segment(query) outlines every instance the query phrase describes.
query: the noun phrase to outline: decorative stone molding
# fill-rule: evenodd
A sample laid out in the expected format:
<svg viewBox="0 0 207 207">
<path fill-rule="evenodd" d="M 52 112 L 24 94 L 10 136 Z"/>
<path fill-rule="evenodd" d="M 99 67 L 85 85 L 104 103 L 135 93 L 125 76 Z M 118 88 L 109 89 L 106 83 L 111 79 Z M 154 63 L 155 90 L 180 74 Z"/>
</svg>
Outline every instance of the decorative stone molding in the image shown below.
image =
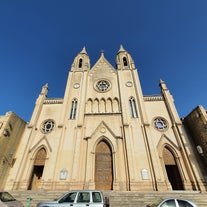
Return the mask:
<svg viewBox="0 0 207 207">
<path fill-rule="evenodd" d="M 164 101 L 163 96 L 159 95 L 154 95 L 150 96 L 146 96 L 142 97 L 144 98 L 144 101 L 163 101 L 163 99 Z"/>
<path fill-rule="evenodd" d="M 63 103 L 63 99 L 61 98 L 48 98 L 50 99 L 46 99 L 44 102 L 44 104 L 62 104 Z"/>
</svg>

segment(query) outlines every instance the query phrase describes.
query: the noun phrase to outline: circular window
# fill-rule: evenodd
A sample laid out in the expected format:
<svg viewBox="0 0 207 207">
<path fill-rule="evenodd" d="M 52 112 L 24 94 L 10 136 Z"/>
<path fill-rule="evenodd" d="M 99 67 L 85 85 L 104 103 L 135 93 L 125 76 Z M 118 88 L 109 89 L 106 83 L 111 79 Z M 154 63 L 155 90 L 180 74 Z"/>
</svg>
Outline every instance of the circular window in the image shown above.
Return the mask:
<svg viewBox="0 0 207 207">
<path fill-rule="evenodd" d="M 41 132 L 46 133 L 50 133 L 53 129 L 55 125 L 55 122 L 52 120 L 51 119 L 44 121 L 41 125 L 41 129 L 40 127 Z"/>
<path fill-rule="evenodd" d="M 108 89 L 109 91 L 109 89 L 111 85 L 109 82 L 110 81 L 103 80 L 101 80 L 97 82 L 95 86 L 96 89 L 101 92 L 106 92 Z"/>
<path fill-rule="evenodd" d="M 168 124 L 166 120 L 165 119 L 161 117 L 158 117 L 153 120 L 153 124 L 156 129 L 160 131 L 164 131 L 167 130 L 168 126 Z"/>
<path fill-rule="evenodd" d="M 127 87 L 132 87 L 133 83 L 131 81 L 127 81 L 126 84 Z"/>
<path fill-rule="evenodd" d="M 79 83 L 75 83 L 74 86 L 75 90 L 76 89 L 80 87 L 80 84 Z"/>
</svg>

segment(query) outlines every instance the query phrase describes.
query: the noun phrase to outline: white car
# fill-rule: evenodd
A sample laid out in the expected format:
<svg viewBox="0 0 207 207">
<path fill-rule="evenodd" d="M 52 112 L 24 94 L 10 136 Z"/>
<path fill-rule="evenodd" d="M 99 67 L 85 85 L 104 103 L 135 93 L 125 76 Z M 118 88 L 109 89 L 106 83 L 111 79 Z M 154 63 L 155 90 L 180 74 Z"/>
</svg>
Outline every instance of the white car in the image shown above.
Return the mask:
<svg viewBox="0 0 207 207">
<path fill-rule="evenodd" d="M 59 198 L 54 200 L 55 201 L 41 202 L 37 204 L 37 207 L 71 207 L 69 206 L 78 207 L 106 207 L 103 196 L 101 191 L 91 190 L 79 190 L 77 191 L 71 191 L 65 194 Z"/>
<path fill-rule="evenodd" d="M 22 202 L 17 200 L 8 192 L 4 191 L 0 191 L 0 207 L 23 207 L 23 206 Z"/>
<path fill-rule="evenodd" d="M 160 204 L 157 205 L 153 204 L 146 205 L 148 206 L 146 207 L 198 207 L 194 202 L 186 199 L 174 198 L 171 198 L 163 200 Z"/>
</svg>

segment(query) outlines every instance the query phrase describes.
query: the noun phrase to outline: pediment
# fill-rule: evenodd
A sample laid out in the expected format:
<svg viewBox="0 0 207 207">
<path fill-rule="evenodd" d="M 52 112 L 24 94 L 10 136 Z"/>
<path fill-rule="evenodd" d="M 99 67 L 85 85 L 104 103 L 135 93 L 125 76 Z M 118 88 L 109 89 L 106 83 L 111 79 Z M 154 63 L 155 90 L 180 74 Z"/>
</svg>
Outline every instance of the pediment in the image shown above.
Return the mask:
<svg viewBox="0 0 207 207">
<path fill-rule="evenodd" d="M 51 153 L 52 151 L 52 149 L 50 145 L 46 136 L 45 135 L 35 143 L 29 150 L 29 152 L 31 152 L 41 145 L 43 145 L 47 147 L 47 150 L 48 148 Z"/>
<path fill-rule="evenodd" d="M 163 134 L 160 139 L 157 145 L 157 147 L 158 151 L 161 157 L 162 153 L 162 152 L 165 146 L 169 146 L 171 148 L 175 149 L 176 151 L 180 151 L 180 150 L 179 146 L 175 143 L 168 137 L 164 134 Z"/>
<path fill-rule="evenodd" d="M 116 70 L 114 68 L 107 60 L 104 56 L 103 54 L 102 54 L 98 61 L 95 64 L 91 69 L 89 73 L 92 77 L 93 77 L 110 78 L 112 74 L 116 74 Z"/>
<path fill-rule="evenodd" d="M 107 124 L 103 121 L 95 128 L 95 129 L 89 138 L 98 137 L 104 136 L 109 137 L 113 137 L 115 139 L 120 139 L 121 137 L 115 134 Z"/>
</svg>

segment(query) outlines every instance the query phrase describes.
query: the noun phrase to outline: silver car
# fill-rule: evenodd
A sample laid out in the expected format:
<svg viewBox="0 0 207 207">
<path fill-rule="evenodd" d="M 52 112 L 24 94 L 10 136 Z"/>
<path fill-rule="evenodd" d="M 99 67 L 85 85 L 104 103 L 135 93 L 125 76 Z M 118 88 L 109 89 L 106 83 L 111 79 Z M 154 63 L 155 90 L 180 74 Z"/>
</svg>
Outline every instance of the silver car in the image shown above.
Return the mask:
<svg viewBox="0 0 207 207">
<path fill-rule="evenodd" d="M 102 193 L 101 191 L 89 190 L 80 190 L 76 191 L 71 191 L 65 194 L 59 198 L 53 201 L 43 202 L 38 203 L 37 207 L 65 207 L 69 206 L 78 207 L 105 207 L 105 204 Z"/>
<path fill-rule="evenodd" d="M 171 199 L 166 199 L 164 200 L 159 204 L 158 205 L 152 204 L 147 205 L 147 207 L 198 207 L 194 202 L 186 199 L 174 198 L 169 198 Z"/>
<path fill-rule="evenodd" d="M 23 207 L 23 206 L 22 202 L 17 200 L 8 192 L 4 191 L 0 191 L 0 207 Z"/>
</svg>

